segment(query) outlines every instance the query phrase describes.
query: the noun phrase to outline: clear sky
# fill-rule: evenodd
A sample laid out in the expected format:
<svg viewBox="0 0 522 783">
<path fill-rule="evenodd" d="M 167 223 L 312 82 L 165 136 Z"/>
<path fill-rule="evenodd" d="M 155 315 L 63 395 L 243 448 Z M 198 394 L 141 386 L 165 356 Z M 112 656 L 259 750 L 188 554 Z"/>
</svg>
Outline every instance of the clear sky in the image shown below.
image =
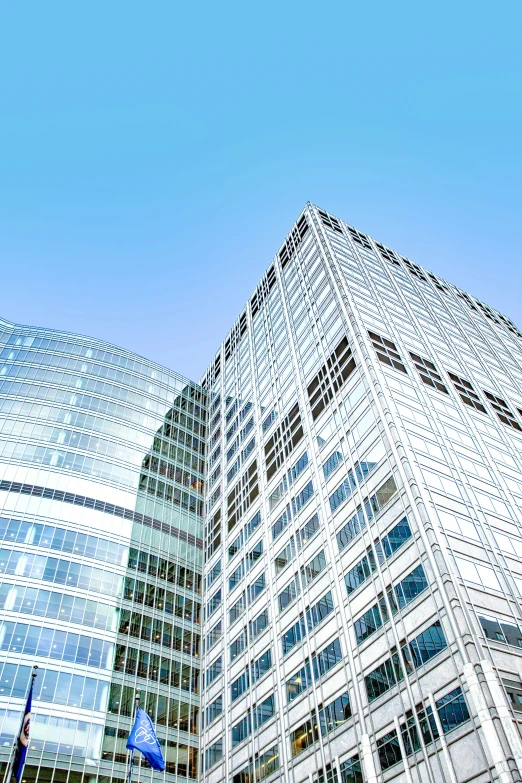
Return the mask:
<svg viewBox="0 0 522 783">
<path fill-rule="evenodd" d="M 184 3 L 153 1 L 30 2 L 4 3 L 0 15 L 0 252 L 2 276 L 0 315 L 19 323 L 59 328 L 103 338 L 153 359 L 198 380 L 307 200 L 312 201 L 508 314 L 522 328 L 521 196 L 522 164 L 522 7 L 520 2 L 342 2 Z"/>
</svg>

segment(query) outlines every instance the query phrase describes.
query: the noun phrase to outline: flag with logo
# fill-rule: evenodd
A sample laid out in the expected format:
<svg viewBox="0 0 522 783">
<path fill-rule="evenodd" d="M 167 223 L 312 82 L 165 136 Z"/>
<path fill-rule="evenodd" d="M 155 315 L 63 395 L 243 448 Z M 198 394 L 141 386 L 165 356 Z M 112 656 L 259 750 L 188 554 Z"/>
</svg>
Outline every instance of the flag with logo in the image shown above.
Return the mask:
<svg viewBox="0 0 522 783">
<path fill-rule="evenodd" d="M 165 770 L 165 763 L 159 742 L 156 736 L 152 720 L 142 708 L 138 707 L 134 724 L 128 738 L 126 748 L 132 750 L 139 750 L 144 756 L 153 769 L 161 771 Z"/>
<path fill-rule="evenodd" d="M 17 783 L 21 781 L 25 764 L 29 742 L 30 734 L 31 713 L 32 705 L 32 698 L 34 679 L 32 680 L 28 695 L 24 716 L 19 735 L 17 739 L 17 747 L 13 770 Z"/>
</svg>

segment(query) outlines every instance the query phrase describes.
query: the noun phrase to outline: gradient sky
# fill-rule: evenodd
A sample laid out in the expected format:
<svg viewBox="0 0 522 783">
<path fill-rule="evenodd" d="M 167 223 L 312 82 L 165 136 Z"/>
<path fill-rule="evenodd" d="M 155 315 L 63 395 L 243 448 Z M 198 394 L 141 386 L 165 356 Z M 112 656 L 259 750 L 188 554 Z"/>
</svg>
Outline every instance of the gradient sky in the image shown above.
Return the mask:
<svg viewBox="0 0 522 783">
<path fill-rule="evenodd" d="M 0 14 L 0 252 L 2 275 L 1 315 L 18 323 L 53 327 L 99 337 L 151 358 L 194 379 L 199 379 L 307 200 L 312 201 L 509 315 L 522 328 L 521 197 L 522 84 L 521 9 L 520 2 L 356 3 L 279 2 L 249 3 L 101 2 L 77 3 L 48 1 L 4 4 Z"/>
</svg>

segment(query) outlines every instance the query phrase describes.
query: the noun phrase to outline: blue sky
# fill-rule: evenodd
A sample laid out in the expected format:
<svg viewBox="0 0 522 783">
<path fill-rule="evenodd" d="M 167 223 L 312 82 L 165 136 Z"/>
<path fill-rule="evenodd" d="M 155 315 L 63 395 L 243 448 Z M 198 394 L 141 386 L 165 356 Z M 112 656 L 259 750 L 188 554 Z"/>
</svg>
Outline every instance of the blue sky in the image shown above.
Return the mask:
<svg viewBox="0 0 522 783">
<path fill-rule="evenodd" d="M 307 200 L 319 205 L 508 314 L 522 328 L 521 197 L 522 82 L 521 5 L 515 2 L 363 3 L 224 3 L 122 2 L 58 3 L 12 3 L 1 10 L 0 249 L 3 294 L 0 315 L 20 323 L 53 327 L 100 337 L 154 359 L 195 379 L 199 378 Z"/>
</svg>

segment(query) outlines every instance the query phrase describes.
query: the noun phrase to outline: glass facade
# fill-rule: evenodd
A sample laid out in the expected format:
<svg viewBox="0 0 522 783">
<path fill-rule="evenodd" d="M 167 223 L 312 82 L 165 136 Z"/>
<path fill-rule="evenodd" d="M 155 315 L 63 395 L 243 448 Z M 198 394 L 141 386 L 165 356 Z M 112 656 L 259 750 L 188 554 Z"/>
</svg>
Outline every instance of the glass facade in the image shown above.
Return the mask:
<svg viewBox="0 0 522 783">
<path fill-rule="evenodd" d="M 20 720 L 32 665 L 38 665 L 30 746 L 24 777 L 25 781 L 125 780 L 127 755 L 125 745 L 138 689 L 142 705 L 154 720 L 166 760 L 165 780 L 197 779 L 199 710 L 206 410 L 206 395 L 193 383 L 135 355 L 99 341 L 45 329 L 19 327 L 0 320 L 0 668 L 0 757 L 4 767 Z M 150 779 L 152 770 L 136 755 L 135 778 Z"/>
<path fill-rule="evenodd" d="M 136 691 L 156 725 L 168 764 L 163 778 L 223 783 L 298 783 L 473 782 L 522 777 L 522 333 L 505 316 L 325 211 L 307 204 L 198 385 L 114 346 L 73 335 L 0 323 L 0 761 L 5 765 L 20 716 L 32 665 L 40 666 L 25 783 L 106 783 L 125 779 L 126 745 Z M 134 781 L 152 779 L 144 761 L 135 766 Z"/>
<path fill-rule="evenodd" d="M 295 783 L 314 781 L 485 781 L 521 773 L 522 630 L 522 335 L 508 318 L 328 213 L 308 203 L 200 381 L 209 401 L 208 462 L 204 577 L 210 584 L 211 613 L 203 619 L 206 721 L 200 736 L 207 782 L 250 781 L 271 777 Z M 278 766 L 259 775 L 256 764 L 267 753 L 278 758 Z"/>
</svg>

